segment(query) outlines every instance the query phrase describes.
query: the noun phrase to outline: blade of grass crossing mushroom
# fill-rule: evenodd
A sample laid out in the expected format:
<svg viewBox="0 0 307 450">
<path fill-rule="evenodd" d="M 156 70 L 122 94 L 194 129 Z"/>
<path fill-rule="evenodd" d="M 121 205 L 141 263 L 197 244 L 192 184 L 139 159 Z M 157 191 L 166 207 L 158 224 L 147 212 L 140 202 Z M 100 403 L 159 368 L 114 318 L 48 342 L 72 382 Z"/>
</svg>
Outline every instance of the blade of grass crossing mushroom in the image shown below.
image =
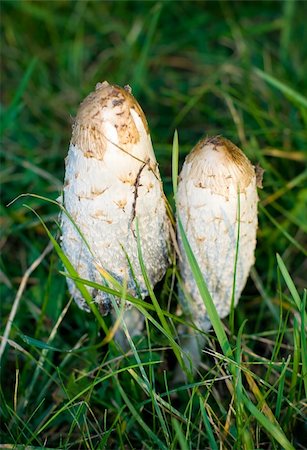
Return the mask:
<svg viewBox="0 0 307 450">
<path fill-rule="evenodd" d="M 220 345 L 223 351 L 224 355 L 232 359 L 232 350 L 223 327 L 222 322 L 217 312 L 211 296 L 209 292 L 204 279 L 203 276 L 188 240 L 183 227 L 180 217 L 178 216 L 179 231 L 181 235 L 183 246 L 187 256 L 193 275 L 198 287 L 201 296 L 206 308 L 208 315 L 217 337 Z"/>
<path fill-rule="evenodd" d="M 48 203 L 53 204 L 59 208 L 68 218 L 75 228 L 92 256 L 94 256 L 88 243 L 84 235 L 70 214 L 61 203 L 60 201 L 50 199 L 40 195 L 27 193 L 28 194 L 21 194 L 11 201 L 7 206 L 10 206 L 18 200 L 23 197 L 31 197 L 45 201 Z M 39 219 L 40 223 L 42 220 L 40 217 Z"/>
<path fill-rule="evenodd" d="M 121 308 L 118 316 L 114 323 L 110 329 L 108 333 L 103 340 L 101 344 L 104 345 L 106 345 L 110 343 L 113 339 L 117 332 L 120 328 L 123 322 L 122 321 L 123 312 L 124 312 L 123 308 Z"/>
<path fill-rule="evenodd" d="M 43 221 L 37 212 L 33 209 L 27 205 L 23 205 L 27 208 L 33 212 L 40 221 L 44 228 L 58 255 L 65 267 L 69 274 L 76 278 L 78 277 L 78 274 L 62 250 L 60 246 L 50 232 L 48 228 Z M 82 295 L 86 301 L 89 307 L 95 316 L 99 324 L 105 333 L 108 334 L 108 329 L 103 318 L 100 314 L 94 302 L 93 301 L 91 296 L 85 287 L 81 282 L 77 281 L 76 280 L 76 284 Z"/>
<path fill-rule="evenodd" d="M 130 270 L 132 275 L 132 277 L 136 287 L 136 291 L 139 297 L 141 297 L 141 290 L 137 279 L 135 275 L 135 272 L 130 259 L 128 255 L 123 246 L 122 247 L 122 248 L 125 254 L 128 264 Z"/>
<path fill-rule="evenodd" d="M 178 345 L 173 338 L 171 333 L 166 330 L 149 314 L 147 310 L 157 311 L 156 310 L 155 306 L 145 302 L 143 300 L 137 299 L 127 294 L 127 300 L 131 302 L 134 306 L 138 308 L 142 315 L 154 325 L 169 341 L 172 347 L 176 349 L 178 354 L 180 354 L 181 349 Z M 69 277 L 75 280 L 79 280 L 83 285 L 93 287 L 99 290 L 100 289 L 115 296 L 119 298 L 121 297 L 121 292 L 112 289 L 94 282 L 77 277 L 71 276 Z M 161 309 L 161 313 L 168 318 L 183 324 L 186 322 L 175 315 Z M 65 276 L 70 276 L 66 274 L 67 273 L 61 273 Z"/>
<path fill-rule="evenodd" d="M 137 240 L 138 256 L 141 269 L 145 284 L 148 291 L 150 297 L 157 313 L 162 326 L 168 336 L 171 345 L 180 365 L 183 366 L 184 364 L 181 354 L 177 345 L 175 346 L 173 345 L 174 341 L 171 337 L 172 335 L 171 330 L 163 313 L 155 295 L 149 279 L 142 255 L 142 251 L 137 218 L 136 220 L 136 228 Z"/>
<path fill-rule="evenodd" d="M 234 308 L 235 302 L 236 280 L 237 269 L 238 259 L 239 250 L 240 232 L 240 188 L 238 185 L 238 193 L 237 198 L 238 196 L 237 211 L 237 227 L 236 248 L 235 255 L 234 268 L 233 283 L 231 300 L 230 313 L 230 320 L 229 318 L 231 334 L 233 335 L 234 331 Z"/>
<path fill-rule="evenodd" d="M 95 288 L 101 290 L 117 297 L 117 298 L 121 298 L 122 292 L 122 288 L 120 284 L 120 290 L 116 290 L 92 281 L 83 279 L 84 278 L 72 276 L 64 272 L 58 272 L 61 274 L 72 279 L 72 280 L 81 282 L 83 285 Z M 142 314 L 146 314 L 146 317 L 157 327 L 157 322 L 148 314 L 147 310 L 155 311 L 155 306 L 142 300 L 127 294 L 126 296 L 127 300 L 139 309 Z M 186 324 L 185 320 L 167 311 L 161 309 L 163 315 L 176 322 L 182 324 Z M 164 331 L 163 333 L 168 339 L 172 339 L 172 342 L 179 348 L 178 343 L 177 345 L 171 336 Z M 160 326 L 159 326 L 160 331 L 164 329 Z"/>
<path fill-rule="evenodd" d="M 61 271 L 59 273 L 64 276 L 68 276 L 70 278 L 75 281 L 79 281 L 86 286 L 92 287 L 98 290 L 101 290 L 118 298 L 122 298 L 122 287 L 111 275 L 108 279 L 115 283 L 116 289 L 104 285 L 93 281 L 87 280 L 77 276 L 77 277 L 72 276 Z M 154 306 L 147 303 L 145 301 L 135 297 L 127 293 L 126 296 L 127 300 L 134 305 L 143 307 L 150 310 L 154 310 Z M 101 276 L 106 276 L 107 272 L 103 271 Z M 116 285 L 119 284 L 119 286 Z"/>
</svg>

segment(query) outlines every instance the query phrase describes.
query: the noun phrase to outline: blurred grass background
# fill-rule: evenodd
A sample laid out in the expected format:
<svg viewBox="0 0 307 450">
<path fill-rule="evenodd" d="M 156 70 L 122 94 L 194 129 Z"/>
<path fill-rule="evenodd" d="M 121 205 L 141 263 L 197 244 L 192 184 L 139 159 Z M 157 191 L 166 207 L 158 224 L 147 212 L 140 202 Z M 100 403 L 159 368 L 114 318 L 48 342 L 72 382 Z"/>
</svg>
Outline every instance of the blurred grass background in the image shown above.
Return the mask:
<svg viewBox="0 0 307 450">
<path fill-rule="evenodd" d="M 72 121 L 81 100 L 102 80 L 121 85 L 129 84 L 147 117 L 166 192 L 172 202 L 171 173 L 171 146 L 174 130 L 178 128 L 181 160 L 203 135 L 223 134 L 243 149 L 254 164 L 258 163 L 265 169 L 264 187 L 260 194 L 260 212 L 256 265 L 236 313 L 237 330 L 246 318 L 246 344 L 257 364 L 252 369 L 256 375 L 274 385 L 289 354 L 294 365 L 299 347 L 295 346 L 298 327 L 294 323 L 293 304 L 283 278 L 277 268 L 276 253 L 280 254 L 300 295 L 306 286 L 307 122 L 307 50 L 306 23 L 307 3 L 293 0 L 260 2 L 234 1 L 138 1 L 2 1 L 1 6 L 1 262 L 1 278 L 2 330 L 7 320 L 19 285 L 26 269 L 48 244 L 46 233 L 35 217 L 22 203 L 32 206 L 52 230 L 58 213 L 54 206 L 35 198 L 22 199 L 7 208 L 8 203 L 21 194 L 33 193 L 53 199 L 57 198 L 61 189 Z M 113 355 L 94 347 L 100 342 L 94 320 L 72 305 L 59 327 L 56 323 L 68 300 L 65 279 L 57 272 L 62 269 L 56 254 L 46 258 L 30 277 L 19 306 L 10 334 L 11 343 L 2 360 L 2 443 L 41 445 L 46 440 L 51 448 L 155 448 L 159 445 L 136 424 L 134 414 L 127 410 L 115 384 L 104 384 L 80 405 L 74 405 L 74 413 L 68 409 L 42 432 L 38 431 L 56 409 L 88 383 L 80 374 L 88 373 Z M 293 374 L 300 374 L 289 367 L 283 378 L 284 390 L 276 399 L 276 392 L 268 390 L 267 397 L 272 409 L 276 407 L 280 424 L 297 448 L 304 448 L 302 429 L 302 380 L 294 387 Z M 182 435 L 177 425 L 169 425 L 174 433 L 173 448 L 209 448 L 210 439 L 203 435 L 195 440 L 196 431 L 193 427 Z M 216 387 L 215 400 L 222 398 L 219 411 L 211 404 L 211 418 L 225 424 L 230 403 L 223 386 Z M 55 329 L 52 346 L 61 350 L 87 344 L 88 351 L 67 355 L 25 340 L 24 334 L 44 343 Z M 184 416 L 199 417 L 188 390 L 176 397 L 176 407 Z M 236 432 L 227 426 L 219 433 L 214 430 L 216 440 L 227 448 L 235 446 Z M 262 448 L 280 448 L 250 421 L 255 441 Z M 138 411 L 144 410 L 143 399 L 128 376 L 123 385 L 128 386 Z M 31 386 L 39 358 L 47 353 L 42 371 Z M 171 289 L 168 278 L 161 291 L 161 303 L 167 298 Z M 99 426 L 89 425 L 79 408 L 84 408 L 93 422 L 98 418 Z M 151 428 L 159 435 L 159 427 L 147 411 Z M 163 364 L 158 371 L 158 385 L 163 384 Z M 153 345 L 159 345 L 159 335 L 152 332 Z M 99 425 L 105 441 L 101 444 Z M 117 417 L 117 411 L 122 411 L 123 417 Z M 291 408 L 284 398 L 291 399 Z M 207 355 L 205 364 L 211 366 Z"/>
</svg>

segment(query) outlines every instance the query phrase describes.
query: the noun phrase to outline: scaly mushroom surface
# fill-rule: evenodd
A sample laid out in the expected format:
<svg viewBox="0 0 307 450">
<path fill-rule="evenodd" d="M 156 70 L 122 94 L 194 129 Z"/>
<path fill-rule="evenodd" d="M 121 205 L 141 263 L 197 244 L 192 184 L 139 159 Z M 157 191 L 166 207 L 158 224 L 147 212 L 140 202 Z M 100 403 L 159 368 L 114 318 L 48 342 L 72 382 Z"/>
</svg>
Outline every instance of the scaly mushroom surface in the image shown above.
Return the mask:
<svg viewBox="0 0 307 450">
<path fill-rule="evenodd" d="M 196 258 L 216 307 L 219 316 L 223 318 L 229 314 L 231 306 L 232 296 L 234 285 L 234 305 L 236 305 L 242 292 L 255 259 L 254 254 L 256 243 L 257 219 L 257 206 L 258 200 L 256 174 L 255 169 L 248 159 L 240 149 L 227 139 L 218 136 L 201 140 L 187 157 L 179 177 L 177 201 L 177 211 L 194 254 Z M 179 231 L 178 232 L 179 246 L 182 256 L 180 263 L 180 269 L 183 280 L 185 291 L 191 297 L 190 311 L 196 325 L 201 329 L 207 331 L 210 327 L 210 322 L 202 299 L 192 273 L 185 253 Z M 236 269 L 235 274 L 235 265 L 238 230 L 239 225 L 239 236 Z"/>
<path fill-rule="evenodd" d="M 145 116 L 139 104 L 132 95 L 129 87 L 123 88 L 104 82 L 98 84 L 95 91 L 88 95 L 81 104 L 74 122 L 72 136 L 66 163 L 64 190 L 63 194 L 65 207 L 75 224 L 63 213 L 61 218 L 62 236 L 61 244 L 65 253 L 81 278 L 101 283 L 102 277 L 97 267 L 103 268 L 121 283 L 126 279 L 129 291 L 134 295 L 138 292 L 127 258 L 129 258 L 142 298 L 148 294 L 141 271 L 137 249 L 136 220 L 138 224 L 143 257 L 150 281 L 154 285 L 162 278 L 169 264 L 168 250 L 169 242 L 169 221 L 167 217 L 161 180 Z M 112 308 L 110 296 L 104 292 L 88 288 L 102 315 L 107 314 Z M 86 311 L 90 309 L 72 280 L 67 279 L 69 290 L 79 306 Z M 84 242 L 83 235 L 88 245 Z"/>
</svg>

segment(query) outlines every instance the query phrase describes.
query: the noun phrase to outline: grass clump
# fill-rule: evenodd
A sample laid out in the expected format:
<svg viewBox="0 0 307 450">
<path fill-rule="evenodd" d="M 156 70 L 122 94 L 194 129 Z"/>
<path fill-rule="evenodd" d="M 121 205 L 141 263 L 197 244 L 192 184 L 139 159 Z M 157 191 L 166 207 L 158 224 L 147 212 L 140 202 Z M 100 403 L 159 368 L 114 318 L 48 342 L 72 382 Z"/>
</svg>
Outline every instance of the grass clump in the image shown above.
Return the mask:
<svg viewBox="0 0 307 450">
<path fill-rule="evenodd" d="M 304 4 L 295 2 L 112 2 L 42 2 L 2 1 L 2 30 L 1 168 L 2 192 L 1 217 L 1 383 L 1 444 L 9 448 L 109 449 L 126 448 L 198 449 L 213 448 L 305 449 L 306 422 L 304 412 L 307 388 L 306 313 L 306 143 L 306 44 L 304 40 Z M 130 340 L 130 349 L 124 352 L 106 338 L 112 327 L 108 317 L 104 322 L 80 311 L 68 296 L 61 258 L 49 245 L 49 238 L 57 235 L 58 206 L 41 198 L 55 200 L 61 191 L 64 167 L 71 128 L 70 119 L 82 98 L 104 79 L 121 85 L 130 84 L 148 117 L 155 150 L 167 195 L 172 207 L 178 169 L 184 157 L 202 135 L 223 134 L 243 148 L 253 163 L 259 163 L 265 169 L 264 188 L 260 193 L 259 224 L 256 263 L 231 323 L 212 317 L 215 332 L 209 332 L 199 371 L 185 382 L 174 384 L 174 365 L 182 357 L 178 328 L 186 319 L 176 315 L 178 274 L 175 262 L 147 302 L 129 296 L 123 287 L 108 286 L 114 294 L 134 303 L 145 316 L 145 330 L 142 338 Z M 190 259 L 206 304 L 211 301 L 190 251 Z M 180 150 L 174 160 L 172 177 L 172 141 L 175 127 L 179 130 Z M 8 206 L 10 202 L 22 193 L 38 193 Z M 7 341 L 3 337 L 9 322 Z"/>
</svg>

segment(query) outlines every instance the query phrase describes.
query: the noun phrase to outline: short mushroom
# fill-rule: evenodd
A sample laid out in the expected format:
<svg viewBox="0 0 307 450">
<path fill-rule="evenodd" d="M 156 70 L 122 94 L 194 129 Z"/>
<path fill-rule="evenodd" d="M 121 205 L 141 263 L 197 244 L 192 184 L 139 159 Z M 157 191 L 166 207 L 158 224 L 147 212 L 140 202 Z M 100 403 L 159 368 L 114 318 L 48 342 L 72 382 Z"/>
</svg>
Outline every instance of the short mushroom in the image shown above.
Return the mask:
<svg viewBox="0 0 307 450">
<path fill-rule="evenodd" d="M 177 201 L 177 211 L 190 244 L 203 275 L 219 316 L 223 318 L 229 314 L 233 297 L 235 307 L 242 292 L 255 259 L 254 254 L 256 243 L 257 219 L 257 205 L 258 201 L 256 173 L 255 169 L 243 152 L 231 142 L 223 137 L 218 136 L 203 139 L 196 145 L 185 161 L 179 177 Z M 206 331 L 211 327 L 204 303 L 201 297 L 183 248 L 181 237 L 178 232 L 179 245 L 182 255 L 180 266 L 184 287 L 192 299 L 190 310 L 195 323 L 200 329 Z"/>
<path fill-rule="evenodd" d="M 241 150 L 230 141 L 220 136 L 202 139 L 187 157 L 179 177 L 177 197 L 177 213 L 181 220 L 186 235 L 219 315 L 222 319 L 229 314 L 232 305 L 236 305 L 240 297 L 255 259 L 254 254 L 256 243 L 257 221 L 257 185 L 261 186 L 262 172 L 256 170 Z M 178 237 L 181 259 L 179 264 L 185 293 L 182 293 L 183 304 L 196 326 L 203 331 L 208 331 L 211 326 L 204 302 L 200 294 L 183 247 L 182 239 L 178 229 Z M 205 336 L 187 327 L 183 327 L 181 340 L 186 366 L 195 372 L 201 361 L 201 351 L 205 344 Z M 185 377 L 181 369 L 177 366 L 174 382 L 184 381 Z"/>
</svg>

